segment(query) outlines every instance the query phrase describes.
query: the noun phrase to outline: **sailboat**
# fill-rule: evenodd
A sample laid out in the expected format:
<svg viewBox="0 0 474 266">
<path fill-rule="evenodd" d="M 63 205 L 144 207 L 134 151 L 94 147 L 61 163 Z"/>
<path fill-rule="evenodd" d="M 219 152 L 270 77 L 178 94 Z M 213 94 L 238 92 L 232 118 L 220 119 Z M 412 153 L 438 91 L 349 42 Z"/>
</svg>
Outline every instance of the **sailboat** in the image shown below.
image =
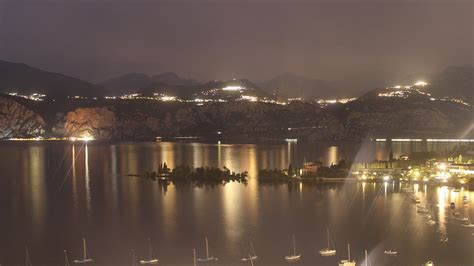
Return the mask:
<svg viewBox="0 0 474 266">
<path fill-rule="evenodd" d="M 466 223 L 462 223 L 461 226 L 465 228 L 474 228 L 474 225 L 471 220 L 469 216 L 468 217 L 467 216 L 468 220 Z"/>
<path fill-rule="evenodd" d="M 342 260 L 339 262 L 339 266 L 356 266 L 356 264 L 354 260 L 351 261 L 350 254 L 350 246 L 348 243 L 347 247 L 348 245 L 348 259 L 346 260 Z"/>
<path fill-rule="evenodd" d="M 469 199 L 466 195 L 464 196 L 463 197 L 463 204 L 467 205 L 467 204 L 471 202 L 470 197 Z"/>
<path fill-rule="evenodd" d="M 397 251 L 389 249 L 390 250 L 385 250 L 384 253 L 386 255 L 392 256 L 396 256 L 398 253 Z"/>
<path fill-rule="evenodd" d="M 329 230 L 327 227 L 327 248 L 321 249 L 319 252 L 321 256 L 332 256 L 336 255 L 336 250 L 334 249 L 330 249 L 330 241 L 329 234 Z"/>
<path fill-rule="evenodd" d="M 152 252 L 152 247 L 151 240 L 152 239 L 148 238 L 149 251 L 149 255 L 148 259 L 142 260 L 140 260 L 140 264 L 158 264 L 159 260 L 155 257 L 153 257 Z"/>
<path fill-rule="evenodd" d="M 68 251 L 64 250 L 64 262 L 65 260 L 64 265 L 66 266 L 70 266 L 69 260 L 68 259 L 67 252 Z"/>
<path fill-rule="evenodd" d="M 204 258 L 199 258 L 198 261 L 203 262 L 208 262 L 217 261 L 218 259 L 214 257 L 210 256 L 208 240 L 206 236 L 205 240 L 206 246 L 206 257 Z"/>
<path fill-rule="evenodd" d="M 240 260 L 244 261 L 255 260 L 259 257 L 256 254 L 255 250 L 251 241 L 250 242 L 250 251 L 249 255 L 250 255 L 249 257 L 245 257 Z"/>
<path fill-rule="evenodd" d="M 255 259 L 253 259 L 251 254 L 249 252 L 248 256 L 250 263 L 251 266 L 254 266 L 253 261 Z"/>
<path fill-rule="evenodd" d="M 295 261 L 300 260 L 301 256 L 300 254 L 296 254 L 296 246 L 295 235 L 293 235 L 293 253 L 294 254 L 285 256 L 285 260 L 288 261 Z"/>
<path fill-rule="evenodd" d="M 25 253 L 26 261 L 25 265 L 27 266 L 31 266 L 33 265 L 31 261 L 30 254 L 29 256 L 29 251 L 27 246 L 25 246 L 25 250 L 26 254 Z"/>
<path fill-rule="evenodd" d="M 425 263 L 424 266 L 434 266 L 434 263 L 431 261 L 429 261 Z"/>
<path fill-rule="evenodd" d="M 90 254 L 88 254 L 86 245 L 86 241 L 84 237 L 83 240 L 83 257 L 82 259 L 74 260 L 74 263 L 79 264 L 92 263 L 94 262 L 93 259 L 90 258 Z"/>
</svg>

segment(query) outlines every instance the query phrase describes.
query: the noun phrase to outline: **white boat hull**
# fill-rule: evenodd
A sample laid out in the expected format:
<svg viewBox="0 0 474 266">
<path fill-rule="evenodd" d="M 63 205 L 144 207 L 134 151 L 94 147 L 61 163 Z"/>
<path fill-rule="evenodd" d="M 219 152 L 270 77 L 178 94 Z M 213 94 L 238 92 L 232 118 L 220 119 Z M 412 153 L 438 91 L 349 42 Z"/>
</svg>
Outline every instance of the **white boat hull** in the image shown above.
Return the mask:
<svg viewBox="0 0 474 266">
<path fill-rule="evenodd" d="M 392 251 L 388 250 L 390 251 L 384 251 L 384 254 L 391 256 L 395 256 L 399 253 L 396 251 Z"/>
<path fill-rule="evenodd" d="M 292 255 L 288 256 L 285 256 L 285 260 L 288 261 L 295 261 L 300 260 L 301 256 L 302 255 Z"/>
<path fill-rule="evenodd" d="M 343 260 L 339 262 L 339 266 L 356 266 L 356 263 L 353 261 Z"/>
<path fill-rule="evenodd" d="M 249 258 L 242 258 L 241 260 L 245 262 L 250 261 L 250 259 L 253 261 L 258 259 L 258 256 L 253 256 Z"/>
<path fill-rule="evenodd" d="M 322 249 L 324 250 L 320 250 L 319 253 L 322 256 L 332 256 L 336 255 L 336 250 L 326 249 Z"/>
<path fill-rule="evenodd" d="M 83 259 L 81 260 L 74 260 L 74 263 L 77 264 L 93 263 L 94 261 L 91 259 Z"/>
<path fill-rule="evenodd" d="M 204 262 L 208 262 L 217 261 L 218 259 L 213 257 L 209 257 L 207 258 L 203 258 L 197 259 L 197 261 Z"/>
<path fill-rule="evenodd" d="M 149 260 L 140 260 L 140 264 L 146 265 L 153 264 L 158 264 L 159 260 L 157 259 L 153 259 Z"/>
</svg>

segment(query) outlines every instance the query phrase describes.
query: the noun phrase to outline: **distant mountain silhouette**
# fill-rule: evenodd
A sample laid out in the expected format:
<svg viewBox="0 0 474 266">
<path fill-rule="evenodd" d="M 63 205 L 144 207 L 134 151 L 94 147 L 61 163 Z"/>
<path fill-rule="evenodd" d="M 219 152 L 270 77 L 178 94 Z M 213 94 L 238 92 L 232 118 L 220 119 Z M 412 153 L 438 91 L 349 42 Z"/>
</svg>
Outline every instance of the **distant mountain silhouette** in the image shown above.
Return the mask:
<svg viewBox="0 0 474 266">
<path fill-rule="evenodd" d="M 430 81 L 429 91 L 435 95 L 453 97 L 462 99 L 474 105 L 474 68 L 469 66 L 461 67 L 456 67 L 452 66 L 454 67 L 449 67 L 437 74 L 431 76 Z"/>
<path fill-rule="evenodd" d="M 249 96 L 266 97 L 276 94 L 283 97 L 303 97 L 309 100 L 319 98 L 350 97 L 356 97 L 377 87 L 383 87 L 397 84 L 381 80 L 376 74 L 369 83 L 367 77 L 346 78 L 329 82 L 319 79 L 301 76 L 290 73 L 284 73 L 270 80 L 257 85 L 246 79 L 239 79 L 227 81 L 212 81 L 202 84 L 192 79 L 182 78 L 171 72 L 167 72 L 157 75 L 150 76 L 138 73 L 131 73 L 112 78 L 97 85 L 58 73 L 49 72 L 20 63 L 14 63 L 0 60 L 0 93 L 14 92 L 21 93 L 42 93 L 52 97 L 75 96 L 73 95 L 88 96 L 119 95 L 126 93 L 141 92 L 146 94 L 161 93 L 187 98 L 196 97 L 222 99 L 229 99 L 245 95 Z M 410 75 L 400 80 L 399 85 L 405 85 L 412 84 L 422 77 L 430 84 L 423 89 L 438 97 L 448 97 L 459 98 L 474 105 L 474 68 L 469 66 L 451 66 L 437 74 Z M 235 91 L 222 89 L 231 86 L 239 86 L 245 89 Z"/>
<path fill-rule="evenodd" d="M 172 86 L 196 86 L 200 83 L 192 79 L 187 79 L 179 77 L 178 75 L 172 72 L 166 72 L 156 75 L 150 76 L 145 74 L 137 73 L 130 73 L 118 76 L 99 83 L 102 86 L 106 88 L 111 92 L 115 94 L 120 94 L 127 93 L 143 88 L 158 84 L 166 84 Z"/>
<path fill-rule="evenodd" d="M 60 97 L 70 95 L 70 96 L 77 95 L 84 96 L 101 95 L 103 91 L 97 86 L 79 79 L 71 77 L 58 73 L 50 72 L 35 68 L 22 63 L 14 63 L 0 60 L 0 92 L 7 93 L 7 92 L 28 93 L 42 93 L 49 96 Z"/>
<path fill-rule="evenodd" d="M 451 66 L 438 73 L 432 74 L 412 74 L 402 79 L 399 83 L 399 85 L 408 85 L 413 84 L 422 79 L 430 84 L 424 88 L 424 90 L 438 97 L 449 97 L 462 99 L 474 105 L 474 68 L 469 66 Z"/>
</svg>

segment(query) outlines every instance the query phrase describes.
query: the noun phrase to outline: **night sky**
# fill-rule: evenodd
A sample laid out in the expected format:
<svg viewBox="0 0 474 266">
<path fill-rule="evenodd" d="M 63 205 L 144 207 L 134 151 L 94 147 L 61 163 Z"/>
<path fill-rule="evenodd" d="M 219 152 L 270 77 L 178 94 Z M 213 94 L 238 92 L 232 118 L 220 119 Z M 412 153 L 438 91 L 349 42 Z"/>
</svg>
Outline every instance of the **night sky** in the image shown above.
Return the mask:
<svg viewBox="0 0 474 266">
<path fill-rule="evenodd" d="M 258 81 L 268 79 L 287 71 L 311 77 L 333 80 L 354 77 L 373 77 L 390 79 L 408 74 L 436 72 L 450 65 L 472 65 L 474 60 L 474 1 L 399 1 L 395 0 L 369 1 L 201 1 L 115 0 L 0 0 L 0 59 L 25 63 L 51 71 L 60 72 L 94 82 L 128 72 L 140 72 L 155 74 L 166 71 L 172 71 L 182 76 L 195 78 L 202 81 L 243 77 Z"/>
</svg>

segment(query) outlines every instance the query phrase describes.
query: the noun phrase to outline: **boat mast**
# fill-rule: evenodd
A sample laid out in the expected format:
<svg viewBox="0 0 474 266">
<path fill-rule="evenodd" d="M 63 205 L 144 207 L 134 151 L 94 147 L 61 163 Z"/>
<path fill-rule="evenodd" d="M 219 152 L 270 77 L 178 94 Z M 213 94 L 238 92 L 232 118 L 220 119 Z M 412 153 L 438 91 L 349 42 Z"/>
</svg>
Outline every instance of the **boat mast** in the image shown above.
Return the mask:
<svg viewBox="0 0 474 266">
<path fill-rule="evenodd" d="M 67 256 L 67 252 L 68 251 L 64 250 L 65 265 L 66 266 L 70 266 L 69 261 Z"/>
<path fill-rule="evenodd" d="M 196 258 L 196 251 L 197 250 L 193 249 L 193 266 L 196 266 L 197 265 Z"/>
<path fill-rule="evenodd" d="M 350 261 L 350 244 L 348 244 L 348 261 Z"/>
<path fill-rule="evenodd" d="M 135 256 L 135 250 L 134 249 L 130 250 L 132 251 L 132 266 L 135 266 L 136 265 Z"/>
<path fill-rule="evenodd" d="M 330 246 L 329 245 L 329 230 L 327 226 L 327 240 L 328 250 Z"/>
<path fill-rule="evenodd" d="M 209 257 L 209 251 L 208 240 L 206 236 L 205 240 L 206 244 L 206 255 L 208 259 Z"/>
<path fill-rule="evenodd" d="M 83 252 L 84 260 L 88 259 L 87 258 L 86 247 L 86 241 L 84 237 L 83 239 Z"/>
<path fill-rule="evenodd" d="M 293 246 L 294 254 L 296 257 L 296 247 L 295 240 L 295 236 L 293 233 Z"/>
<path fill-rule="evenodd" d="M 252 266 L 254 266 L 252 257 L 250 253 L 249 254 L 249 258 L 251 265 Z"/>
<path fill-rule="evenodd" d="M 365 257 L 366 261 L 365 266 L 368 266 L 368 261 L 367 250 L 365 250 Z"/>
<path fill-rule="evenodd" d="M 152 258 L 152 253 L 151 240 L 152 239 L 148 238 L 149 246 L 149 260 L 153 259 Z"/>
<path fill-rule="evenodd" d="M 32 264 L 31 265 L 31 260 L 29 255 L 28 246 L 25 246 L 26 254 L 26 264 L 27 266 L 31 266 Z"/>
</svg>

